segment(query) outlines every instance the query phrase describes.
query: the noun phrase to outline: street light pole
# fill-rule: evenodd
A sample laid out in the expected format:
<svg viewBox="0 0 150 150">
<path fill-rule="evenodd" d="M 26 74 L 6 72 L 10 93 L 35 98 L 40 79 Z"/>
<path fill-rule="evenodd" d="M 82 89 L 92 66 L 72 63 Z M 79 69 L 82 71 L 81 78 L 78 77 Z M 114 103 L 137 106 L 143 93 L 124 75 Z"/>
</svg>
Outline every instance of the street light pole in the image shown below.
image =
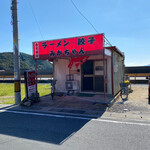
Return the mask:
<svg viewBox="0 0 150 150">
<path fill-rule="evenodd" d="M 21 102 L 21 94 L 20 79 L 20 58 L 19 49 L 18 34 L 18 10 L 17 5 L 18 1 L 17 3 L 18 0 L 12 0 L 11 11 L 12 9 L 12 17 L 13 33 L 13 50 L 14 66 L 14 82 L 15 98 L 15 104 L 20 104 Z"/>
</svg>

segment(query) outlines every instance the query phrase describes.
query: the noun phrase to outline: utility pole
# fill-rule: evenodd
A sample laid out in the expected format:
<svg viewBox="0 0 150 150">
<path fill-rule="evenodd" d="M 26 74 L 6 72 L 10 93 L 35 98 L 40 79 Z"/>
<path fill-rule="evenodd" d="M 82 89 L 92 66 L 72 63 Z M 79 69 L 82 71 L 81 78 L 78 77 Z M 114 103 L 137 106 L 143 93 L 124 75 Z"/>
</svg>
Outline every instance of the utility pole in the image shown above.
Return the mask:
<svg viewBox="0 0 150 150">
<path fill-rule="evenodd" d="M 18 34 L 18 7 L 17 9 L 18 0 L 12 0 L 11 9 L 12 13 L 12 17 L 13 33 L 13 50 L 14 66 L 14 82 L 15 98 L 15 104 L 20 104 L 21 102 L 21 93 L 20 78 L 20 56 L 19 49 Z"/>
</svg>

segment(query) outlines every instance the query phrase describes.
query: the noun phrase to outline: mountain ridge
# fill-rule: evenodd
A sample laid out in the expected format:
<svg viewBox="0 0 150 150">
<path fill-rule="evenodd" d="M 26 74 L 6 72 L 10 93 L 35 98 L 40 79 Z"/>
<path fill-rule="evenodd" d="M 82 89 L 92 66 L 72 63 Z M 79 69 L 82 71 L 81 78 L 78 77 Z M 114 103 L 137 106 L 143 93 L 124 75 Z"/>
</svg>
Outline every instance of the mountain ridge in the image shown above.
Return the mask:
<svg viewBox="0 0 150 150">
<path fill-rule="evenodd" d="M 0 53 L 0 70 L 7 70 L 12 71 L 14 70 L 13 57 L 13 53 L 11 52 L 2 52 L 4 53 Z M 35 70 L 35 62 L 32 55 L 27 54 L 25 53 L 21 53 L 20 56 L 20 70 Z M 46 61 L 41 60 L 38 60 L 37 63 L 37 69 L 40 70 L 49 70 L 50 72 L 51 74 L 52 72 L 52 65 L 49 61 L 45 60 Z"/>
</svg>

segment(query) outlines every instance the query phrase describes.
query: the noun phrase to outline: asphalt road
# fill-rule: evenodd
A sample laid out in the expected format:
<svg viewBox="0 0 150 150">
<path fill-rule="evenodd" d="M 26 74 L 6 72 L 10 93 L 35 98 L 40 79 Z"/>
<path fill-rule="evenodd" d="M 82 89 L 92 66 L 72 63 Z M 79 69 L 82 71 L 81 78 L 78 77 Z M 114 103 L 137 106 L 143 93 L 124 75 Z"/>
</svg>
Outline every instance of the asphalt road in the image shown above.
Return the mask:
<svg viewBox="0 0 150 150">
<path fill-rule="evenodd" d="M 57 149 L 66 150 L 130 150 L 150 150 L 150 124 L 146 123 L 129 122 L 125 122 L 108 120 L 97 119 L 89 120 L 91 119 L 69 117 L 59 116 L 54 116 L 48 115 L 50 116 L 31 114 L 21 114 L 9 112 L 4 112 L 0 111 L 0 150 L 59 150 Z"/>
</svg>

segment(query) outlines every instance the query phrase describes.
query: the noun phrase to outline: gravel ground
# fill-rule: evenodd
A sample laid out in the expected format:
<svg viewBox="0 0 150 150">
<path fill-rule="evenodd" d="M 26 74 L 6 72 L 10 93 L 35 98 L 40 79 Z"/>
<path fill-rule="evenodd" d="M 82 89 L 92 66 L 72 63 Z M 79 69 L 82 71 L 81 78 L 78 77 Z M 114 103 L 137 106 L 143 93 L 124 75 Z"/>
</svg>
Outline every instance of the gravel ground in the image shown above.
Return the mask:
<svg viewBox="0 0 150 150">
<path fill-rule="evenodd" d="M 133 84 L 131 85 L 133 92 L 129 94 L 128 99 L 129 100 L 123 101 L 119 96 L 119 98 L 115 103 L 113 106 L 108 109 L 108 112 L 114 112 L 123 113 L 127 111 L 149 111 L 150 109 L 150 105 L 148 103 L 148 85 L 146 84 Z"/>
</svg>

